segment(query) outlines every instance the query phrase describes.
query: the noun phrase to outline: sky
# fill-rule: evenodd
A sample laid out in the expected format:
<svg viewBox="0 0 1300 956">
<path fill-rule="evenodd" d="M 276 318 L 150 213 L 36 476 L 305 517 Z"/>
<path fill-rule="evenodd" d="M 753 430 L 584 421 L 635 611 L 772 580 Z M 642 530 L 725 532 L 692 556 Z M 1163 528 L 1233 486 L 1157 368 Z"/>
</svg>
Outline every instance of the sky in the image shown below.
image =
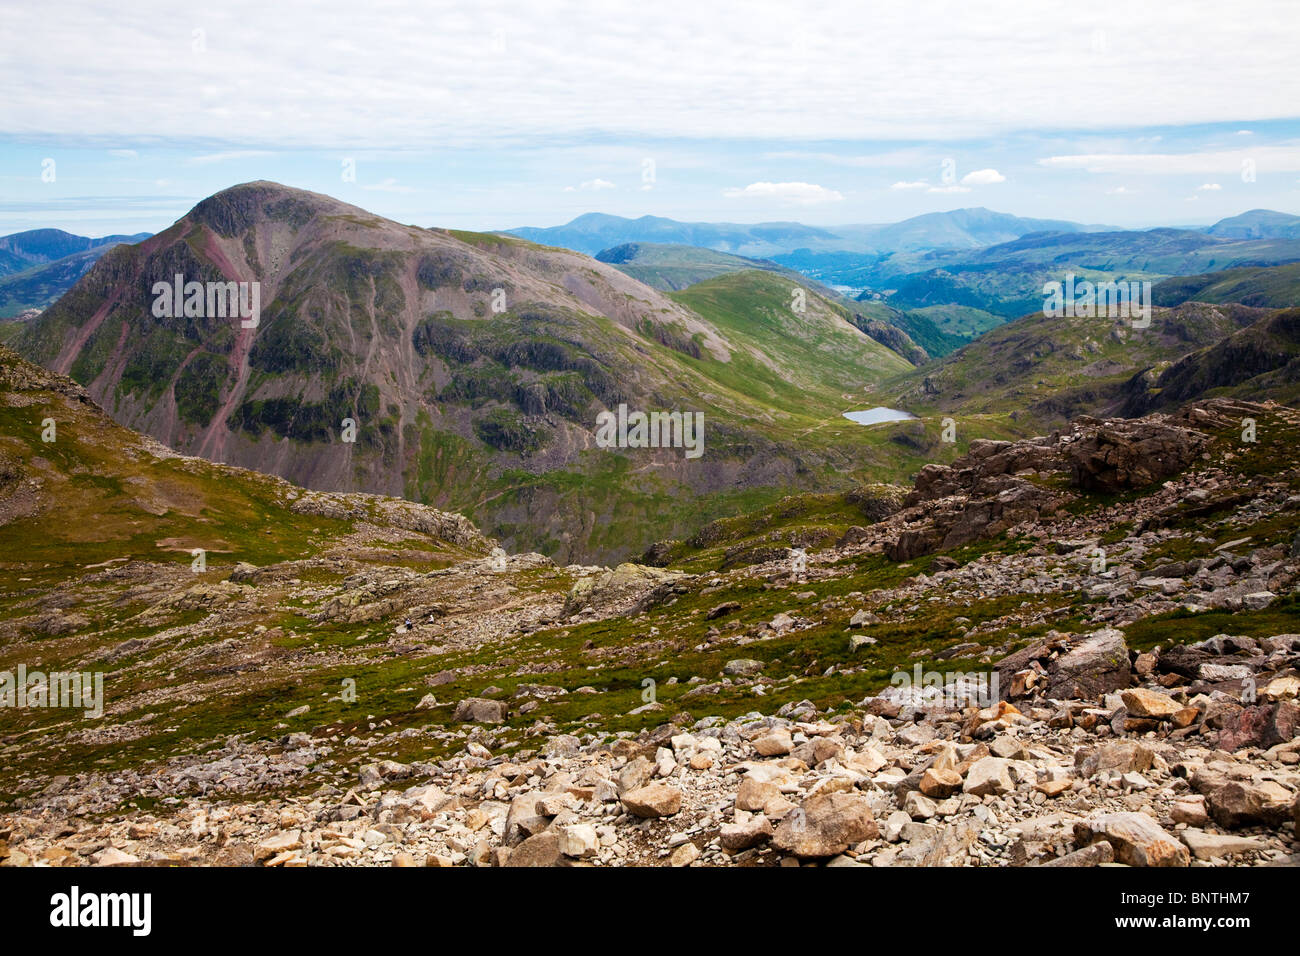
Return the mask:
<svg viewBox="0 0 1300 956">
<path fill-rule="evenodd" d="M 1257 0 L 1243 9 L 1193 0 L 1174 3 L 940 2 L 624 2 L 234 2 L 183 7 L 161 2 L 50 0 L 22 5 L 9 0 L 0 17 L 0 234 L 48 226 L 92 236 L 159 231 L 205 197 L 233 184 L 263 178 L 325 193 L 405 223 L 482 230 L 559 224 L 588 211 L 739 223 L 790 219 L 820 225 L 894 221 L 927 212 L 976 206 L 1022 215 L 1133 227 L 1206 224 L 1256 207 L 1300 214 L 1300 20 L 1293 1 Z"/>
</svg>

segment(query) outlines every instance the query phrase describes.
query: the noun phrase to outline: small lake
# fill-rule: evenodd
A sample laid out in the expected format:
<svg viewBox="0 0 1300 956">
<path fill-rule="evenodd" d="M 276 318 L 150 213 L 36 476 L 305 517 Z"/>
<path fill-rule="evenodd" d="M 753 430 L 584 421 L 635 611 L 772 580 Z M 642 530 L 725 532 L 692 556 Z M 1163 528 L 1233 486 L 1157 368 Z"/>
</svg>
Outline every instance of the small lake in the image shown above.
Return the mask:
<svg viewBox="0 0 1300 956">
<path fill-rule="evenodd" d="M 872 409 L 842 413 L 844 417 L 859 424 L 868 425 L 899 421 L 913 420 L 918 417 L 905 411 L 882 407 L 877 407 Z"/>
</svg>

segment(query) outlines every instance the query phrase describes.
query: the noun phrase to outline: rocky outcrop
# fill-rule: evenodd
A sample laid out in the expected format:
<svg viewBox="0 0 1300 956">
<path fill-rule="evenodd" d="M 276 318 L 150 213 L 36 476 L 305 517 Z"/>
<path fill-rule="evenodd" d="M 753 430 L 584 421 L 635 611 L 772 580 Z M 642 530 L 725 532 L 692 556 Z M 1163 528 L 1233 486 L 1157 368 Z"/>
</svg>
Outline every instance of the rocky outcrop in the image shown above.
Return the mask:
<svg viewBox="0 0 1300 956">
<path fill-rule="evenodd" d="M 1112 494 L 1148 486 L 1179 473 L 1191 463 L 1209 441 L 1205 434 L 1157 419 L 1128 422 L 1092 422 L 1085 419 L 1080 436 L 1066 447 L 1066 457 L 1070 465 L 1072 482 L 1083 490 Z"/>
<path fill-rule="evenodd" d="M 905 331 L 878 319 L 865 317 L 858 313 L 854 313 L 851 323 L 871 338 L 902 356 L 915 367 L 929 362 L 930 357 L 924 349 L 915 343 Z"/>
<path fill-rule="evenodd" d="M 1133 421 L 1080 418 L 1069 429 L 1046 437 L 1015 441 L 972 440 L 967 454 L 949 465 L 931 464 L 922 467 L 895 523 L 896 532 L 883 548 L 891 560 L 906 561 L 1051 519 L 1082 492 L 1116 493 L 1149 487 L 1180 473 L 1197 460 L 1212 439 L 1204 429 L 1221 423 L 1227 407 L 1238 412 L 1244 404 L 1216 400 L 1185 410 L 1177 417 L 1160 415 Z M 1259 415 L 1266 406 L 1252 406 Z"/>
<path fill-rule="evenodd" d="M 565 601 L 565 615 L 582 613 L 599 616 L 625 612 L 634 607 L 648 607 L 668 597 L 689 575 L 652 566 L 624 563 L 613 569 L 583 576 L 576 581 Z"/>
</svg>

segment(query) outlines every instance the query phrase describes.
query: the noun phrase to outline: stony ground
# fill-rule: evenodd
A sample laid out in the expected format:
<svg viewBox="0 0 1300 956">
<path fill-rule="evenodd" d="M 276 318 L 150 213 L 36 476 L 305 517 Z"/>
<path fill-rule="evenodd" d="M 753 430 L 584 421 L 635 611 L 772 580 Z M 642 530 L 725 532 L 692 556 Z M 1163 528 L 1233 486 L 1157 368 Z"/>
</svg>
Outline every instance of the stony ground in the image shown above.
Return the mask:
<svg viewBox="0 0 1300 956">
<path fill-rule="evenodd" d="M 859 521 L 836 525 L 802 499 L 740 531 L 728 524 L 655 550 L 670 566 L 558 567 L 540 555 L 499 556 L 458 523 L 358 509 L 345 533 L 275 561 L 217 560 L 198 576 L 183 565 L 131 558 L 60 574 L 36 564 L 8 568 L 14 584 L 0 628 L 0 670 L 21 661 L 108 671 L 105 716 L 1 712 L 0 864 L 65 866 L 177 862 L 242 865 L 1252 865 L 1300 863 L 1300 600 L 1300 440 L 1300 415 L 1283 407 L 1214 402 L 1136 422 L 1083 422 L 1039 441 L 974 443 L 965 459 L 924 469 L 910 491 L 857 501 Z M 343 520 L 350 498 L 309 496 L 291 506 L 314 520 Z M 979 699 L 977 675 L 997 675 L 997 695 Z M 1240 441 L 1241 419 L 1258 419 L 1258 441 Z"/>
</svg>

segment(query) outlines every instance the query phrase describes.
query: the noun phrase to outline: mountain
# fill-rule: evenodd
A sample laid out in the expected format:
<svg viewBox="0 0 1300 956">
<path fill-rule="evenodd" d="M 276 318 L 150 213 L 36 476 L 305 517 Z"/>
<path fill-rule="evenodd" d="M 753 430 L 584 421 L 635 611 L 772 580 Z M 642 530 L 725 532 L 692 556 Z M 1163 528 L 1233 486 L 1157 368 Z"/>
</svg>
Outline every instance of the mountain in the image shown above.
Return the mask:
<svg viewBox="0 0 1300 956">
<path fill-rule="evenodd" d="M 836 231 L 847 238 L 857 238 L 865 248 L 874 251 L 912 251 L 938 249 L 973 249 L 1005 242 L 1038 233 L 1072 233 L 1104 230 L 1108 227 L 1083 225 L 1069 221 L 1026 218 L 976 207 L 920 215 L 889 225 L 837 227 Z"/>
<path fill-rule="evenodd" d="M 110 248 L 117 244 L 138 242 L 148 237 L 148 233 L 126 236 L 110 236 L 94 239 L 74 235 L 55 229 L 42 229 L 13 234 L 0 238 L 0 319 L 11 318 L 26 310 L 44 308 L 61 296 Z"/>
<path fill-rule="evenodd" d="M 1252 400 L 1270 399 L 1294 405 L 1300 398 L 1300 307 L 1265 314 L 1249 325 L 1211 345 L 1190 353 L 1159 371 L 1145 369 L 1130 382 L 1122 410 L 1125 414 L 1142 415 L 1156 409 L 1165 409 L 1206 397 L 1233 397 Z"/>
<path fill-rule="evenodd" d="M 598 213 L 589 213 L 576 218 L 565 225 L 545 228 L 525 227 L 509 230 L 508 234 L 546 245 L 556 246 L 593 255 L 604 249 L 630 243 L 659 243 L 701 247 L 748 257 L 759 257 L 812 242 L 835 242 L 839 239 L 833 231 L 791 222 L 774 222 L 745 225 L 729 223 L 691 223 L 647 215 L 633 219 Z"/>
<path fill-rule="evenodd" d="M 1077 415 L 1119 415 L 1130 405 L 1135 373 L 1165 367 L 1202 348 L 1214 346 L 1266 315 L 1265 311 L 1234 305 L 1219 306 L 1190 302 L 1172 309 L 1154 308 L 1149 329 L 1133 329 L 1129 319 L 1045 317 L 1040 310 L 992 330 L 940 360 L 879 385 L 872 393 L 882 404 L 905 409 L 927 418 L 954 417 L 960 432 L 1000 427 L 1018 436 L 1057 427 Z"/>
<path fill-rule="evenodd" d="M 369 525 L 401 532 L 403 560 L 438 568 L 452 559 L 483 557 L 493 545 L 464 518 L 403 500 L 363 494 L 340 496 L 313 493 L 271 476 L 182 455 L 113 421 L 79 384 L 26 361 L 10 349 L 0 346 L 0 550 L 72 575 L 87 567 L 106 569 L 121 563 L 146 562 L 165 566 L 189 586 L 200 579 L 190 573 L 193 548 L 204 549 L 213 565 L 270 562 L 290 557 L 319 557 L 336 548 L 346 551 L 348 537 Z M 115 602 L 110 587 L 101 601 L 80 604 L 81 612 L 93 611 L 95 630 L 132 629 L 131 619 L 142 609 L 137 600 Z M 61 623 L 54 607 L 40 613 L 55 636 L 76 625 L 71 618 Z M 5 587 L 6 602 L 22 604 L 20 589 Z M 0 629 L 12 627 L 7 615 Z M 78 614 L 82 627 L 91 623 Z"/>
<path fill-rule="evenodd" d="M 645 284 L 662 291 L 677 291 L 704 280 L 736 272 L 758 269 L 782 273 L 796 282 L 807 283 L 806 279 L 794 271 L 767 260 L 750 258 L 688 245 L 637 242 L 624 244 L 600 251 L 593 256 L 599 261 L 608 263 Z"/>
<path fill-rule="evenodd" d="M 668 296 L 588 257 L 503 236 L 425 229 L 392 222 L 325 196 L 260 181 L 231 188 L 203 201 L 170 228 L 137 245 L 113 247 L 64 298 L 24 327 L 12 343 L 22 354 L 80 382 L 117 420 L 187 453 L 276 474 L 313 489 L 398 495 L 466 514 L 508 544 L 569 558 L 612 558 L 638 551 L 669 527 L 681 531 L 798 489 L 846 487 L 856 476 L 904 467 L 921 452 L 898 456 L 887 436 L 846 421 L 839 413 L 860 403 L 863 387 L 908 367 L 906 361 L 854 327 L 845 307 L 770 271 L 732 272 Z M 705 415 L 705 454 L 674 448 L 601 447 L 598 415 L 623 405 L 632 411 Z M 180 273 L 186 282 L 260 282 L 260 321 L 247 329 L 238 317 L 211 314 L 175 316 L 154 289 Z"/>
<path fill-rule="evenodd" d="M 1205 230 L 1208 234 L 1218 237 L 1233 239 L 1257 239 L 1261 238 L 1290 239 L 1300 238 L 1300 216 L 1264 209 L 1256 209 L 1248 211 L 1237 216 L 1224 219 Z"/>
<path fill-rule="evenodd" d="M 1034 234 L 975 250 L 939 250 L 855 256 L 851 254 L 776 256 L 777 260 L 828 284 L 861 288 L 858 298 L 878 300 L 902 314 L 928 321 L 941 333 L 969 340 L 1006 321 L 1041 309 L 1045 283 L 1063 281 L 1072 273 L 1080 280 L 1159 283 L 1173 276 L 1198 275 L 1241 267 L 1257 267 L 1300 261 L 1300 240 L 1283 238 L 1240 239 L 1216 237 L 1195 230 L 1155 229 L 1139 232 L 1131 231 Z M 1270 295 L 1251 300 L 1264 304 L 1286 306 L 1285 282 Z M 1181 283 L 1173 282 L 1162 289 L 1161 304 L 1180 302 Z M 934 356 L 944 351 L 926 346 Z"/>
<path fill-rule="evenodd" d="M 1220 271 L 1167 279 L 1155 285 L 1152 290 L 1153 302 L 1158 305 L 1175 305 L 1188 300 L 1220 303 L 1233 302 L 1264 308 L 1284 308 L 1300 305 L 1300 262 L 1276 266 L 1230 268 Z"/>
<path fill-rule="evenodd" d="M 508 231 L 511 235 L 592 254 L 610 247 L 632 243 L 652 243 L 694 246 L 749 257 L 791 256 L 782 263 L 805 272 L 799 264 L 802 256 L 848 251 L 855 253 L 902 251 L 943 248 L 975 248 L 1045 230 L 1071 232 L 1103 228 L 1056 220 L 1027 219 L 980 208 L 972 208 L 920 215 L 897 223 L 817 227 L 785 222 L 751 224 L 683 222 L 649 215 L 634 219 L 595 213 L 585 214 L 564 225 L 547 228 L 524 227 Z"/>
<path fill-rule="evenodd" d="M 129 236 L 115 235 L 98 238 L 91 238 L 74 235 L 58 229 L 38 229 L 7 235 L 0 238 L 0 275 L 7 275 L 27 269 L 34 265 L 52 262 L 74 254 L 96 249 L 101 249 L 122 243 L 138 242 L 148 237 L 150 233 L 141 233 Z"/>
</svg>

